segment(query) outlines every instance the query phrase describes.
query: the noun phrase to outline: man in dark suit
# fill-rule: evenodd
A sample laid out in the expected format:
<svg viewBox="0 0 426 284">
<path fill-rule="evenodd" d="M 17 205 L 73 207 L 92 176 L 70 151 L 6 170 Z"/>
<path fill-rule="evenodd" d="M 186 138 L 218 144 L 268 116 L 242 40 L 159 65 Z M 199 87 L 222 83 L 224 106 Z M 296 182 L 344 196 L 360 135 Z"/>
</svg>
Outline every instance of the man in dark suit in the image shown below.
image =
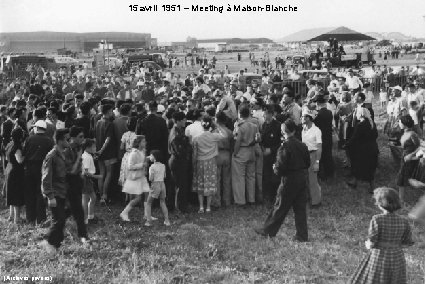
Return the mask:
<svg viewBox="0 0 426 284">
<path fill-rule="evenodd" d="M 264 236 L 274 237 L 277 233 L 291 207 L 293 209 L 295 217 L 296 232 L 295 241 L 304 242 L 308 241 L 307 215 L 306 210 L 308 186 L 308 169 L 310 165 L 310 155 L 307 146 L 296 138 L 295 134 L 297 127 L 293 120 L 288 119 L 280 126 L 283 133 L 285 140 L 278 151 L 276 163 L 274 165 L 274 172 L 281 177 L 281 183 L 277 193 L 277 197 L 274 207 L 269 214 L 262 228 L 255 229 L 255 232 Z"/>
<path fill-rule="evenodd" d="M 174 189 L 170 182 L 171 174 L 170 169 L 168 166 L 168 130 L 166 122 L 161 116 L 157 115 L 158 105 L 154 100 L 149 103 L 149 114 L 142 121 L 138 126 L 136 131 L 138 135 L 144 135 L 146 140 L 146 155 L 149 156 L 152 150 L 159 150 L 161 153 L 161 161 L 166 167 L 166 177 L 165 181 L 167 193 L 167 205 L 170 210 L 174 210 L 174 195 L 175 197 Z"/>
<path fill-rule="evenodd" d="M 317 127 L 321 130 L 322 136 L 322 151 L 319 168 L 320 167 L 318 175 L 323 179 L 327 178 L 332 176 L 334 172 L 334 164 L 332 154 L 332 138 L 333 130 L 332 128 L 333 116 L 331 111 L 327 109 L 328 92 L 324 92 L 319 94 L 316 99 L 318 114 L 314 122 Z"/>
</svg>

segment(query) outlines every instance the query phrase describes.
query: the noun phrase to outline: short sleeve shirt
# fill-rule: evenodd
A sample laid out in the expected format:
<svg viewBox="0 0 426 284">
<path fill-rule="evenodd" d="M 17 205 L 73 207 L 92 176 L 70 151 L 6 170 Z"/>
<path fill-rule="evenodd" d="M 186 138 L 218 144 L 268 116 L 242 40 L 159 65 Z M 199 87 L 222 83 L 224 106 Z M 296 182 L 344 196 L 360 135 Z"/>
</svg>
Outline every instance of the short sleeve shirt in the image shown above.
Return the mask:
<svg viewBox="0 0 426 284">
<path fill-rule="evenodd" d="M 308 148 L 309 151 L 313 151 L 318 150 L 318 144 L 323 142 L 322 141 L 322 135 L 321 131 L 318 127 L 313 124 L 309 129 L 304 128 L 302 132 L 302 142 L 306 144 Z"/>
</svg>

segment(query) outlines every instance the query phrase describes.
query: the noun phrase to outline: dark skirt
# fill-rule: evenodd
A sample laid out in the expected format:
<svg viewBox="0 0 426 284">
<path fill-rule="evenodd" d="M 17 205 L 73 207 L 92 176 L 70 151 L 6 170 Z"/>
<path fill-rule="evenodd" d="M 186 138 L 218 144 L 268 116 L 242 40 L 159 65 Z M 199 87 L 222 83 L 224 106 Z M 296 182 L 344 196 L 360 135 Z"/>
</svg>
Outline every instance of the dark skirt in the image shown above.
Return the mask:
<svg viewBox="0 0 426 284">
<path fill-rule="evenodd" d="M 20 165 L 12 166 L 12 167 L 8 175 L 7 181 L 6 192 L 6 198 L 7 206 L 22 206 L 25 204 L 24 195 L 24 191 L 25 187 L 24 178 L 25 174 L 24 167 Z"/>
<path fill-rule="evenodd" d="M 418 168 L 419 162 L 420 161 L 416 160 L 404 162 L 403 158 L 402 157 L 400 167 L 397 178 L 397 186 L 409 186 L 408 179 L 417 177 L 416 176 L 416 172 Z"/>
<path fill-rule="evenodd" d="M 357 148 L 355 149 L 351 149 L 350 153 L 351 167 L 351 172 L 354 177 L 359 180 L 366 181 L 370 182 L 374 180 L 374 176 L 378 165 L 378 153 L 379 153 L 378 149 L 377 144 L 373 145 L 364 145 L 364 147 Z"/>
</svg>

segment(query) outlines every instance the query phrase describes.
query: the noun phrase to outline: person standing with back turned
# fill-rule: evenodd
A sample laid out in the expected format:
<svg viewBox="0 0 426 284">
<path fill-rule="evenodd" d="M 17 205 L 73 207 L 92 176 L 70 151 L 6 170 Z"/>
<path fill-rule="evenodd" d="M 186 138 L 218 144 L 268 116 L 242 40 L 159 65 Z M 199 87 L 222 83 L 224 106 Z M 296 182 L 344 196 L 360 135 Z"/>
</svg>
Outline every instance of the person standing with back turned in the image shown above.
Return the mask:
<svg viewBox="0 0 426 284">
<path fill-rule="evenodd" d="M 255 229 L 255 232 L 263 236 L 275 237 L 289 210 L 293 208 L 295 217 L 296 231 L 296 235 L 293 240 L 301 242 L 308 241 L 307 215 L 306 211 L 308 182 L 308 169 L 310 166 L 310 155 L 307 146 L 295 137 L 297 126 L 290 118 L 281 125 L 281 129 L 283 133 L 285 140 L 278 151 L 276 163 L 274 165 L 274 170 L 277 175 L 281 176 L 281 183 L 277 193 L 277 197 L 274 207 L 269 214 L 262 228 Z"/>
</svg>

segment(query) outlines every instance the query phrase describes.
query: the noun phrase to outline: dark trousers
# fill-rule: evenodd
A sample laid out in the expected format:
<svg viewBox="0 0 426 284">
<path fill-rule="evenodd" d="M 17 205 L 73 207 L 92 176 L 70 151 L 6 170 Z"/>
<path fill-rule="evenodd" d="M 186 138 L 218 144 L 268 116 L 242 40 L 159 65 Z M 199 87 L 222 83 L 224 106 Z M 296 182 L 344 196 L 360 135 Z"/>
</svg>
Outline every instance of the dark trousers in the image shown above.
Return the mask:
<svg viewBox="0 0 426 284">
<path fill-rule="evenodd" d="M 263 184 L 263 190 L 264 200 L 270 204 L 273 203 L 276 197 L 277 190 L 280 182 L 279 178 L 273 171 L 273 164 L 275 163 L 276 157 L 276 152 L 272 152 L 268 155 L 264 155 L 263 162 L 263 176 L 262 180 Z"/>
<path fill-rule="evenodd" d="M 25 172 L 25 198 L 26 216 L 27 222 L 32 223 L 36 222 L 39 224 L 46 220 L 46 204 L 41 192 L 41 181 L 42 177 L 41 170 L 41 163 L 39 164 L 35 164 L 27 165 Z"/>
<path fill-rule="evenodd" d="M 63 198 L 55 197 L 57 203 L 56 207 L 50 207 L 50 208 L 52 215 L 52 221 L 51 226 L 47 235 L 47 240 L 49 243 L 57 248 L 59 248 L 64 238 L 64 230 L 66 218 L 65 215 L 65 199 Z"/>
<path fill-rule="evenodd" d="M 83 181 L 81 177 L 77 175 L 70 175 L 66 177 L 69 186 L 67 194 L 67 198 L 69 202 L 70 207 L 70 211 L 77 225 L 78 236 L 81 238 L 87 238 L 87 231 L 86 226 L 84 222 L 84 213 L 82 205 L 82 193 Z"/>
<path fill-rule="evenodd" d="M 190 161 L 186 160 L 177 160 L 172 156 L 169 160 L 169 164 L 174 184 L 178 189 L 177 201 L 178 209 L 184 211 L 188 209 L 189 194 L 190 192 L 188 175 L 189 173 L 189 165 Z"/>
<path fill-rule="evenodd" d="M 332 140 L 330 139 L 323 139 L 322 150 L 322 152 L 319 165 L 319 171 L 318 175 L 321 179 L 325 179 L 334 175 L 334 163 L 332 155 Z"/>
<path fill-rule="evenodd" d="M 277 193 L 276 201 L 274 207 L 269 214 L 264 224 L 263 228 L 266 234 L 272 237 L 276 235 L 278 232 L 287 215 L 290 208 L 293 208 L 295 219 L 296 233 L 296 237 L 302 240 L 308 240 L 307 213 L 307 190 L 308 174 L 307 170 L 302 172 L 293 172 L 291 178 L 283 178 Z"/>
</svg>

